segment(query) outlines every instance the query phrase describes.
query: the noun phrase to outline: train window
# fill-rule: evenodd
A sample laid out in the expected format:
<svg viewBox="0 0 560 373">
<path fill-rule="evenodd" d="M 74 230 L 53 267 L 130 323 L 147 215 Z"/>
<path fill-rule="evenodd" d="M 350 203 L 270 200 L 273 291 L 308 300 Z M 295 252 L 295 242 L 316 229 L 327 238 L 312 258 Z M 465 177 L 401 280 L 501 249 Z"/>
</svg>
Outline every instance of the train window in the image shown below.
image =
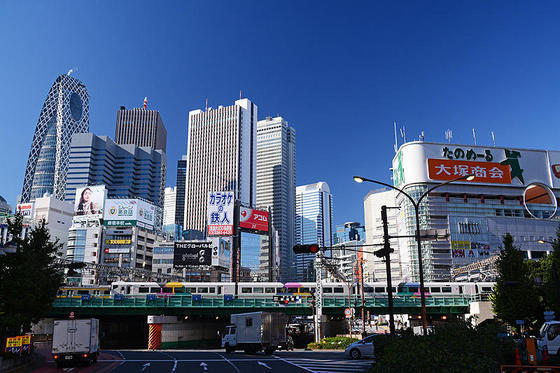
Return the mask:
<svg viewBox="0 0 560 373">
<path fill-rule="evenodd" d="M 110 290 L 104 290 L 103 294 L 110 294 Z"/>
<path fill-rule="evenodd" d="M 382 293 L 386 292 L 385 288 L 383 287 L 375 287 L 375 289 L 374 289 L 376 293 Z"/>
<path fill-rule="evenodd" d="M 396 287 L 392 287 L 392 291 L 390 292 L 395 293 L 396 291 Z"/>
<path fill-rule="evenodd" d="M 452 288 L 450 287 L 442 287 L 442 292 L 445 293 L 450 293 L 452 292 Z"/>
<path fill-rule="evenodd" d="M 188 293 L 196 293 L 196 288 L 194 287 L 188 287 L 190 288 L 185 288 L 185 291 Z"/>
<path fill-rule="evenodd" d="M 459 286 L 459 294 L 463 294 L 463 286 Z"/>
<path fill-rule="evenodd" d="M 158 287 L 151 287 L 150 289 L 150 293 L 158 293 L 160 292 L 160 288 Z"/>
<path fill-rule="evenodd" d="M 222 294 L 222 288 L 223 287 L 219 286 L 217 288 L 217 294 Z"/>
<path fill-rule="evenodd" d="M 173 289 L 168 287 L 163 287 L 165 288 L 162 288 L 163 293 L 172 293 L 173 291 Z"/>
<path fill-rule="evenodd" d="M 367 293 L 373 293 L 374 291 L 373 287 L 365 286 L 364 287 L 364 292 Z"/>
<path fill-rule="evenodd" d="M 439 287 L 431 287 L 431 292 L 433 293 L 437 293 L 441 292 L 441 288 Z"/>
<path fill-rule="evenodd" d="M 408 287 L 408 291 L 414 293 L 419 291 L 419 288 L 417 287 Z"/>
<path fill-rule="evenodd" d="M 269 294 L 274 293 L 275 293 L 275 288 L 268 287 L 266 288 L 265 289 L 265 293 Z"/>
<path fill-rule="evenodd" d="M 198 293 L 208 293 L 208 288 L 206 287 L 199 287 L 198 289 Z"/>
<path fill-rule="evenodd" d="M 78 290 L 77 294 L 80 295 L 84 295 L 89 294 L 89 291 L 87 290 Z"/>
<path fill-rule="evenodd" d="M 139 286 L 138 293 L 148 293 L 149 291 L 149 287 L 145 287 L 141 286 L 140 288 Z"/>
<path fill-rule="evenodd" d="M 208 290 L 209 293 L 215 293 L 215 288 L 213 287 L 209 287 Z"/>
<path fill-rule="evenodd" d="M 352 287 L 352 294 L 356 294 L 357 289 L 354 287 Z"/>
<path fill-rule="evenodd" d="M 186 293 L 186 291 L 185 287 L 181 287 L 183 286 L 179 287 L 175 287 L 174 289 L 174 293 L 177 294 L 181 294 L 182 292 L 182 294 Z"/>
<path fill-rule="evenodd" d="M 244 294 L 248 294 L 252 293 L 252 288 L 249 288 L 246 287 L 242 288 L 242 293 Z"/>
<path fill-rule="evenodd" d="M 492 292 L 492 288 L 490 287 L 482 287 L 482 292 Z"/>
<path fill-rule="evenodd" d="M 296 288 L 288 288 L 287 291 L 288 293 L 292 293 L 292 294 L 297 292 L 299 290 Z"/>
<path fill-rule="evenodd" d="M 399 286 L 398 288 L 398 292 L 400 293 L 405 292 L 405 290 L 404 286 Z"/>
<path fill-rule="evenodd" d="M 285 288 L 281 287 L 280 287 L 278 288 L 277 289 L 277 293 L 283 293 L 285 292 Z"/>
<path fill-rule="evenodd" d="M 333 293 L 333 288 L 329 287 L 325 287 L 321 290 L 323 290 L 323 293 Z"/>
<path fill-rule="evenodd" d="M 113 285 L 112 287 L 113 289 L 117 289 L 118 287 L 118 285 Z"/>
<path fill-rule="evenodd" d="M 254 288 L 253 291 L 255 293 L 261 293 L 261 295 L 264 291 L 264 289 L 262 288 Z"/>
<path fill-rule="evenodd" d="M 334 289 L 334 293 L 344 293 L 344 289 L 341 287 L 335 287 Z"/>
<path fill-rule="evenodd" d="M 59 289 L 57 292 L 57 295 L 60 295 L 58 296 L 63 295 L 64 291 L 63 291 Z"/>
<path fill-rule="evenodd" d="M 302 293 L 308 293 L 310 292 L 310 288 L 305 287 L 301 287 L 299 292 Z"/>
</svg>

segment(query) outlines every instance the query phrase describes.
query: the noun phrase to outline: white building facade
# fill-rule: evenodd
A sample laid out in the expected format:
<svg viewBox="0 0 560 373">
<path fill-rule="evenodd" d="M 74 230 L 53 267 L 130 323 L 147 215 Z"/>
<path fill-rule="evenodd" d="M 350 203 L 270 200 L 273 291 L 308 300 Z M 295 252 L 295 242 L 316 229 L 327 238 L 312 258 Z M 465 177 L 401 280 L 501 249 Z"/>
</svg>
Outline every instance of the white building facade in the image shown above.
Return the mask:
<svg viewBox="0 0 560 373">
<path fill-rule="evenodd" d="M 268 117 L 264 120 L 259 121 L 257 127 L 257 154 L 256 203 L 258 208 L 264 210 L 270 209 L 272 224 L 278 236 L 279 267 L 280 279 L 284 281 L 294 278 L 295 272 L 292 264 L 294 260 L 293 248 L 295 237 L 295 205 L 296 183 L 296 137 L 295 129 L 289 126 L 286 120 L 279 116 L 274 118 Z"/>
<path fill-rule="evenodd" d="M 205 110 L 194 110 L 189 113 L 185 194 L 184 230 L 192 229 L 205 232 L 206 227 L 208 191 L 233 191 L 236 199 L 246 206 L 254 206 L 256 202 L 256 149 L 257 127 L 257 106 L 248 99 L 236 100 L 234 105 Z"/>
<path fill-rule="evenodd" d="M 318 183 L 301 186 L 296 187 L 296 244 L 316 244 L 329 247 L 332 246 L 333 232 L 333 204 L 332 197 L 329 186 L 326 182 L 318 182 Z M 296 272 L 296 281 L 314 281 L 313 259 L 315 258 L 315 254 L 297 254 L 294 265 Z"/>
<path fill-rule="evenodd" d="M 177 187 L 165 187 L 164 197 L 163 220 L 163 232 L 172 234 L 172 237 L 175 237 L 175 231 L 176 223 L 175 225 L 176 205 Z"/>
</svg>

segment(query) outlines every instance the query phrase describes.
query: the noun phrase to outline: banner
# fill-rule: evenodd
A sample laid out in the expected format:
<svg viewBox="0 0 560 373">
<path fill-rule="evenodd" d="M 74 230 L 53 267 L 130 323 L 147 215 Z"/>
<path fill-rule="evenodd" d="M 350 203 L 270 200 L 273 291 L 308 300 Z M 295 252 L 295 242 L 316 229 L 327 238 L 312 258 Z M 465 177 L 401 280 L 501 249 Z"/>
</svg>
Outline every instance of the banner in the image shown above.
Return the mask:
<svg viewBox="0 0 560 373">
<path fill-rule="evenodd" d="M 463 176 L 474 175 L 475 179 L 471 182 L 477 182 L 505 184 L 511 184 L 510 166 L 492 162 L 484 162 L 462 161 L 439 159 L 428 159 L 429 178 L 433 180 L 452 180 Z"/>
<path fill-rule="evenodd" d="M 233 244 L 233 237 L 210 237 L 211 244 L 212 250 L 212 265 L 227 268 L 230 266 L 231 251 Z"/>
<path fill-rule="evenodd" d="M 208 196 L 207 215 L 207 236 L 226 236 L 233 235 L 233 221 L 234 199 L 234 193 L 225 191 L 223 192 L 209 192 Z"/>
<path fill-rule="evenodd" d="M 89 218 L 103 218 L 103 211 L 106 193 L 105 185 L 101 185 L 97 186 L 91 186 L 76 188 L 74 216 L 86 216 Z"/>
<path fill-rule="evenodd" d="M 108 199 L 106 202 L 106 207 L 104 215 L 104 225 L 116 227 L 137 226 L 147 229 L 154 230 L 155 206 L 139 199 Z"/>
<path fill-rule="evenodd" d="M 268 231 L 268 222 L 269 216 L 267 211 L 262 211 L 244 207 L 240 207 L 240 214 L 239 227 L 244 228 L 262 231 Z"/>
<path fill-rule="evenodd" d="M 174 242 L 174 254 L 173 267 L 184 267 L 206 265 L 211 265 L 211 242 L 201 241 L 195 241 L 191 242 Z"/>
<path fill-rule="evenodd" d="M 17 204 L 16 209 L 17 213 L 19 213 L 25 218 L 32 218 L 33 216 L 33 210 L 34 204 L 32 203 L 25 203 L 23 204 Z"/>
</svg>

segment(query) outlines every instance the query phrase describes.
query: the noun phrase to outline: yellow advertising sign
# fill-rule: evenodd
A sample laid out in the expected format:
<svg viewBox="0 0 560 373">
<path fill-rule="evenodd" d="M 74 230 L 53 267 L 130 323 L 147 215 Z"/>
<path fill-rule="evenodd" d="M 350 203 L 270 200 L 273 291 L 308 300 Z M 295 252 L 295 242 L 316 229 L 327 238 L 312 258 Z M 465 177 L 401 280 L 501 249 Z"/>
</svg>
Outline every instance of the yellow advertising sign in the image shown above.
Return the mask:
<svg viewBox="0 0 560 373">
<path fill-rule="evenodd" d="M 22 339 L 19 337 L 13 337 L 11 338 L 7 338 L 6 347 L 6 348 L 15 347 L 21 347 L 22 345 Z"/>
<path fill-rule="evenodd" d="M 457 249 L 461 249 L 470 250 L 471 248 L 471 242 L 469 241 L 452 241 L 452 249 L 457 250 Z"/>
<path fill-rule="evenodd" d="M 31 343 L 31 336 L 29 335 L 23 335 L 25 336 L 20 336 L 21 340 L 23 345 L 24 345 L 28 344 L 27 345 Z"/>
<path fill-rule="evenodd" d="M 131 239 L 107 239 L 106 242 L 106 244 L 113 245 L 127 244 L 131 244 Z"/>
</svg>

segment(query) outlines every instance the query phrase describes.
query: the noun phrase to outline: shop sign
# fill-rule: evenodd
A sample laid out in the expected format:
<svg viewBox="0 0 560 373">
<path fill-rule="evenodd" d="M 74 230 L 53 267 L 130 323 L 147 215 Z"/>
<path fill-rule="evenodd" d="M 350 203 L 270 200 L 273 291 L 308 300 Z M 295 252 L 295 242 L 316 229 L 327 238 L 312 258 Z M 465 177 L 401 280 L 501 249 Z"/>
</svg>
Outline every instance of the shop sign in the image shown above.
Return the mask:
<svg viewBox="0 0 560 373">
<path fill-rule="evenodd" d="M 510 166 L 497 163 L 487 162 L 462 161 L 439 159 L 428 159 L 428 164 L 429 178 L 433 180 L 441 180 L 446 181 L 455 179 L 463 176 L 474 175 L 475 179 L 471 182 L 478 182 L 504 184 L 511 184 Z"/>
</svg>

